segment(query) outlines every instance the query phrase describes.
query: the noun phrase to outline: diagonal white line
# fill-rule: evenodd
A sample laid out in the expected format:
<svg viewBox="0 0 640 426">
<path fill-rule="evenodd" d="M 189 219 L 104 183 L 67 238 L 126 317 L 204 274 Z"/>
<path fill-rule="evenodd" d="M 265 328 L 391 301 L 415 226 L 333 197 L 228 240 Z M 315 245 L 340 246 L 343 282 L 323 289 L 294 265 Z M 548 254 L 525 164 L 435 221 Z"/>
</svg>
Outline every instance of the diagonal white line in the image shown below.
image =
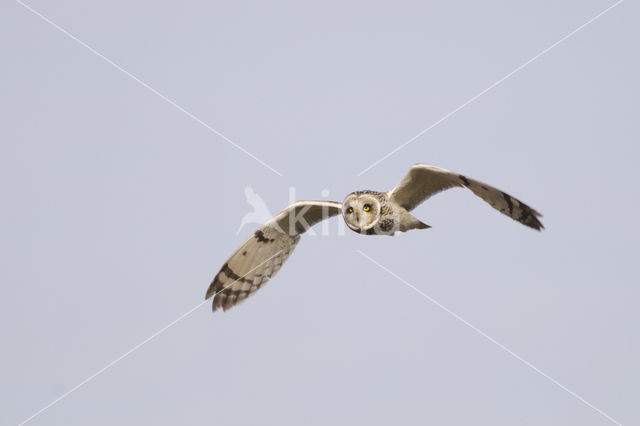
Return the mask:
<svg viewBox="0 0 640 426">
<path fill-rule="evenodd" d="M 284 175 L 278 171 L 214 128 L 193 114 L 134 75 L 113 61 L 90 46 L 51 20 L 20 0 L 14 0 L 19 4 L 32 13 L 51 25 L 58 30 L 79 44 L 117 69 L 147 89 L 152 92 L 171 105 L 191 118 L 195 121 L 209 130 L 242 152 L 256 161 L 276 174 L 282 177 Z"/>
<path fill-rule="evenodd" d="M 479 334 L 496 345 L 503 350 L 527 366 L 553 383 L 574 397 L 600 414 L 615 424 L 621 426 L 621 423 L 616 420 L 586 400 L 582 397 L 566 387 L 505 346 L 466 320 L 437 301 L 384 266 L 360 250 L 355 250 L 361 255 L 391 275 L 446 312 Z"/>
<path fill-rule="evenodd" d="M 205 304 L 208 300 L 205 300 L 156 332 L 102 368 L 66 392 L 20 423 L 19 426 L 24 425 L 51 407 L 56 404 L 81 387 L 92 380 L 129 355 L 180 321 Z"/>
<path fill-rule="evenodd" d="M 357 176 L 360 176 L 383 161 L 408 145 L 464 108 L 527 66 L 581 30 L 614 8 L 625 0 L 619 0 L 601 12 L 563 37 L 530 59 L 471 98 L 420 132 L 416 135 L 394 149 L 372 164 L 358 173 Z"/>
<path fill-rule="evenodd" d="M 102 368 L 45 406 L 26 419 L 21 422 L 18 426 L 24 425 L 74 392 L 116 364 L 162 333 L 188 316 L 209 301 L 209 297 L 176 319 L 160 329 Z M 276 253 L 246 273 L 244 275 L 223 288 L 214 294 L 213 297 L 223 291 L 237 282 L 253 271 L 283 252 L 281 250 Z"/>
</svg>

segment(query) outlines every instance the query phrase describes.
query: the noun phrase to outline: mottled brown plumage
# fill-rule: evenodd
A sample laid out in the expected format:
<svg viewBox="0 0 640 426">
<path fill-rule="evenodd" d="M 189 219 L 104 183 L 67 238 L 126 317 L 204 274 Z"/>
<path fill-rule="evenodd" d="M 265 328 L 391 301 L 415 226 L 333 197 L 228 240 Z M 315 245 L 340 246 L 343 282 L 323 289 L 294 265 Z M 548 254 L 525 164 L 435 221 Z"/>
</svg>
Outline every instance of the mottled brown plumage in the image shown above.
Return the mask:
<svg viewBox="0 0 640 426">
<path fill-rule="evenodd" d="M 453 187 L 465 187 L 502 213 L 527 226 L 537 230 L 544 228 L 539 219 L 540 213 L 513 197 L 491 186 L 463 175 L 433 166 L 414 164 L 397 186 L 389 192 L 357 191 L 348 195 L 342 203 L 326 201 L 299 201 L 289 206 L 261 227 L 234 252 L 215 277 L 206 294 L 206 299 L 213 297 L 212 310 L 220 308 L 226 310 L 246 299 L 268 281 L 280 268 L 295 248 L 302 234 L 316 223 L 341 213 L 350 230 L 366 235 L 392 235 L 414 229 L 425 229 L 430 227 L 413 216 L 409 212 L 434 194 Z"/>
</svg>

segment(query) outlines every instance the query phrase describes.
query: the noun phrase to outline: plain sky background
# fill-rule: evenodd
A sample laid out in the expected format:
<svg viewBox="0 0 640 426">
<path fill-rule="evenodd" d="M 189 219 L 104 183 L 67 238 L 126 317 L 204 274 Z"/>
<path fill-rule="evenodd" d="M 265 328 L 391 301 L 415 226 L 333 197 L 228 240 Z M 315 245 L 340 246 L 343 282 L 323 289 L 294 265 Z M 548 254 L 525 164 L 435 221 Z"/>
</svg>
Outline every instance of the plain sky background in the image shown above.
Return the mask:
<svg viewBox="0 0 640 426">
<path fill-rule="evenodd" d="M 305 237 L 278 276 L 248 301 L 228 312 L 212 314 L 208 303 L 31 421 L 33 425 L 193 424 L 366 425 L 608 425 L 610 421 L 357 253 L 359 249 L 624 425 L 640 424 L 640 314 L 638 310 L 638 189 L 639 3 L 626 1 L 362 176 L 356 174 L 609 6 L 613 1 L 581 1 L 303 2 L 28 1 L 31 6 L 282 173 L 280 177 L 12 0 L 0 3 L 0 218 L 0 334 L 0 423 L 17 424 L 202 301 L 212 276 L 253 229 L 250 225 L 236 236 L 241 217 L 249 211 L 243 188 L 252 186 L 274 212 L 286 205 L 290 185 L 301 199 L 320 199 L 323 188 L 337 201 L 355 189 L 390 190 L 415 161 L 442 166 L 497 186 L 543 212 L 546 230 L 540 234 L 500 215 L 466 190 L 440 194 L 414 212 L 433 229 L 385 237 L 367 237 L 350 232 L 329 237 Z"/>
</svg>

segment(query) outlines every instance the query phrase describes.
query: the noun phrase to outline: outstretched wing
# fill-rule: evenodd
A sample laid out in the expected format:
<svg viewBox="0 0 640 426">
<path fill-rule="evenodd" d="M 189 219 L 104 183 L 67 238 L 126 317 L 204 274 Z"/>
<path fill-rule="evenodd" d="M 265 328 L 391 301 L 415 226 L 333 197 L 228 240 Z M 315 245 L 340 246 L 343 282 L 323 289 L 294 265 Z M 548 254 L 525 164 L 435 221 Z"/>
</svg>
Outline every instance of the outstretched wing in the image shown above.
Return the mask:
<svg viewBox="0 0 640 426">
<path fill-rule="evenodd" d="M 214 296 L 212 307 L 214 312 L 221 307 L 225 311 L 244 300 L 262 286 L 271 277 L 277 272 L 296 246 L 301 234 L 315 224 L 322 220 L 341 213 L 341 203 L 325 201 L 299 201 L 287 207 L 261 227 L 233 253 L 214 278 L 206 294 L 206 299 Z"/>
<path fill-rule="evenodd" d="M 453 187 L 465 187 L 469 189 L 476 195 L 504 214 L 521 223 L 539 231 L 544 228 L 538 218 L 542 216 L 540 213 L 512 196 L 489 185 L 448 170 L 433 166 L 421 164 L 414 164 L 396 187 L 388 193 L 391 199 L 410 211 L 434 194 Z"/>
</svg>

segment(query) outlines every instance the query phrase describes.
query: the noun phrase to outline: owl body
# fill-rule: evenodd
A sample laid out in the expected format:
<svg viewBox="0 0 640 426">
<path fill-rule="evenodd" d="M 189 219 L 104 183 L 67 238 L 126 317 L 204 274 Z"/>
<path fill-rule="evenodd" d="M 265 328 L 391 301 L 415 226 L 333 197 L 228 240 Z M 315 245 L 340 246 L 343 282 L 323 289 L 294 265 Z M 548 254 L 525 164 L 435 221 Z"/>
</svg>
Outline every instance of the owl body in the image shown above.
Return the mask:
<svg viewBox="0 0 640 426">
<path fill-rule="evenodd" d="M 430 227 L 409 213 L 406 209 L 392 199 L 388 192 L 380 192 L 367 190 L 353 192 L 346 197 L 342 204 L 342 214 L 346 224 L 352 231 L 367 235 L 385 235 L 392 236 L 398 231 L 404 232 L 413 229 L 425 229 Z"/>
</svg>

